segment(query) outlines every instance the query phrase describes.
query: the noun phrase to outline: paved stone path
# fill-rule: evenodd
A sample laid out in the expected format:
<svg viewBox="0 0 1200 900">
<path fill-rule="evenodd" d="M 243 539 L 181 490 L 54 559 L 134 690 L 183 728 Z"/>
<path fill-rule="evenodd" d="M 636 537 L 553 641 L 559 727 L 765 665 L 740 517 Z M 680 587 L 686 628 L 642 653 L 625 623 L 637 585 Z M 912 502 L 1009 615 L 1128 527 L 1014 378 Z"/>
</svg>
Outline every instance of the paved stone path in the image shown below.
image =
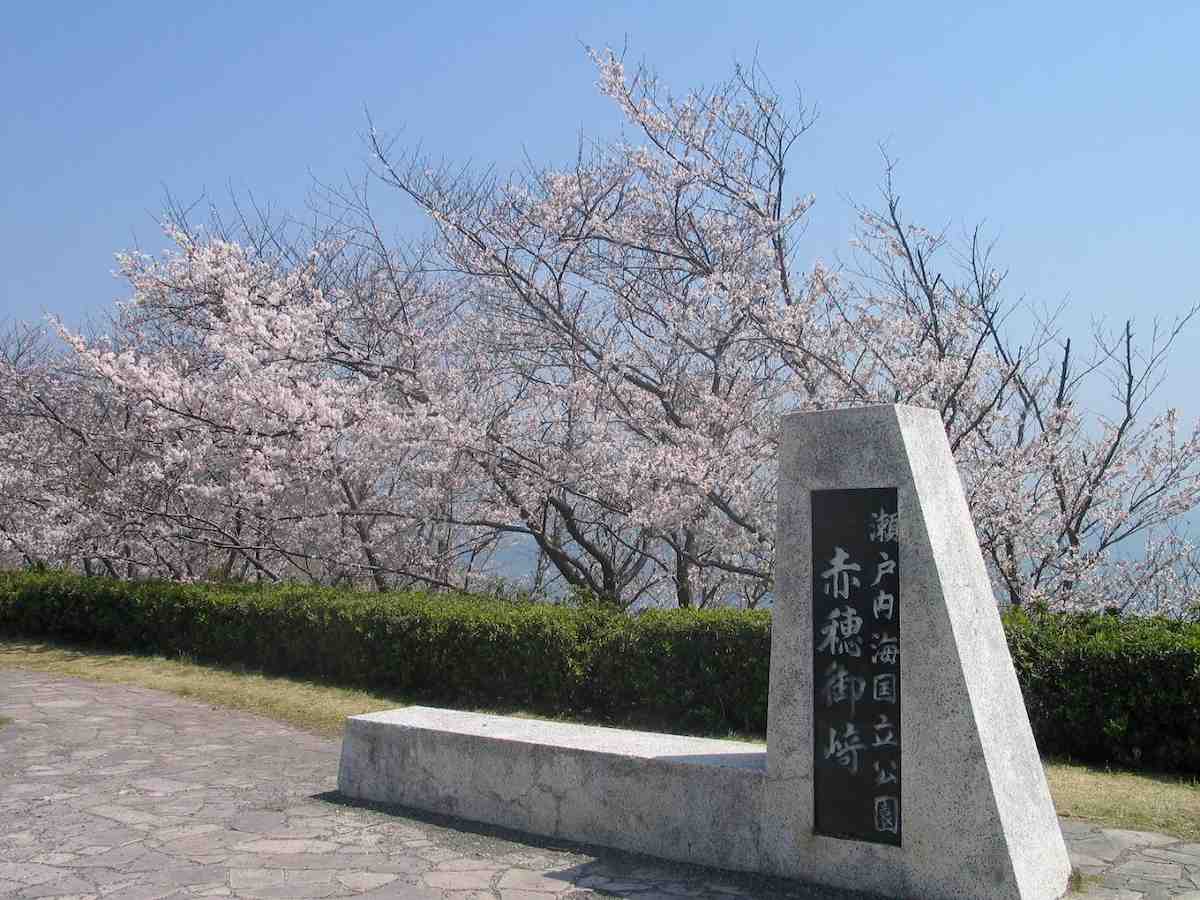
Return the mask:
<svg viewBox="0 0 1200 900">
<path fill-rule="evenodd" d="M 340 897 L 535 900 L 595 897 L 675 898 L 833 898 L 847 896 L 785 882 L 667 863 L 621 852 L 550 841 L 463 822 L 342 802 L 335 793 L 339 744 L 260 717 L 219 709 L 152 690 L 95 683 L 25 671 L 0 670 L 0 716 L 14 720 L 0 727 L 0 897 L 150 898 L 235 897 Z M 1173 896 L 1200 900 L 1200 845 L 1161 835 L 1119 831 L 1063 821 L 1074 864 L 1099 878 L 1090 882 L 1087 897 L 1127 900 Z"/>
</svg>

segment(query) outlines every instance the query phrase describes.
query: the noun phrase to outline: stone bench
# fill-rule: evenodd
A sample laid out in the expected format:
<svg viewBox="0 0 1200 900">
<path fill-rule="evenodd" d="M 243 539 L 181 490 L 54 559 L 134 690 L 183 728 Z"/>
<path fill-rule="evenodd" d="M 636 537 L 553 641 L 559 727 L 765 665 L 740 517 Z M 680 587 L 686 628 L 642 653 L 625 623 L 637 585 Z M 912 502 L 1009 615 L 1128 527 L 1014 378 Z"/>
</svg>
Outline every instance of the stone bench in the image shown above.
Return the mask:
<svg viewBox="0 0 1200 900">
<path fill-rule="evenodd" d="M 401 805 L 548 836 L 647 853 L 665 858 L 733 869 L 752 870 L 758 867 L 760 811 L 767 766 L 766 749 L 756 744 L 562 723 L 424 707 L 412 707 L 352 717 L 347 721 L 338 776 L 339 792 L 348 797 Z"/>
</svg>

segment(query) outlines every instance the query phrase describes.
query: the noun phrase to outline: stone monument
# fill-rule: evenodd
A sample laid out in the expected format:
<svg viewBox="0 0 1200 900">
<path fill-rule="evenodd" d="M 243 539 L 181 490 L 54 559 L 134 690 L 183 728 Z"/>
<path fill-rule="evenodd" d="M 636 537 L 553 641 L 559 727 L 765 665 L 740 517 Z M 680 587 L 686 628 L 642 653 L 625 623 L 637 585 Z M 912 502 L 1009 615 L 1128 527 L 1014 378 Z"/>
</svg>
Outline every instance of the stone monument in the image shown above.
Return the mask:
<svg viewBox="0 0 1200 900">
<path fill-rule="evenodd" d="M 1066 890 L 1070 866 L 959 477 L 938 413 L 909 406 L 877 406 L 785 416 L 780 462 L 776 589 L 772 626 L 767 779 L 762 850 L 765 869 L 821 883 L 903 897 L 1059 898 Z"/>
<path fill-rule="evenodd" d="M 541 834 L 633 850 L 695 863 L 761 872 L 896 898 L 1054 900 L 1065 893 L 1070 867 L 956 467 L 936 411 L 904 406 L 880 406 L 785 416 L 779 475 L 779 517 L 766 753 L 748 744 L 416 707 L 350 718 L 346 726 L 338 789 L 349 797 L 402 804 Z"/>
</svg>

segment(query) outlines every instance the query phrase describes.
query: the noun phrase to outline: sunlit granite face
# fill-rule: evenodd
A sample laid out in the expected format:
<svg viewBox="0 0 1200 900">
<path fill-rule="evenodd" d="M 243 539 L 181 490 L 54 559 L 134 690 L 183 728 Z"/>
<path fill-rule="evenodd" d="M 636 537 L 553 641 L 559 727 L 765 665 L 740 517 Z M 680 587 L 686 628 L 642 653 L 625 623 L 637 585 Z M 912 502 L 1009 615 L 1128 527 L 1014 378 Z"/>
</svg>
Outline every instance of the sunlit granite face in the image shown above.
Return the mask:
<svg viewBox="0 0 1200 900">
<path fill-rule="evenodd" d="M 898 897 L 1057 898 L 1065 891 L 1070 867 L 959 478 L 939 416 L 932 410 L 900 406 L 882 406 L 785 416 L 779 480 L 779 524 L 768 725 L 769 769 L 764 796 L 763 869 L 803 879 Z M 896 488 L 898 508 L 900 727 L 896 736 L 902 757 L 900 847 L 814 834 L 814 764 L 824 761 L 831 745 L 814 735 L 814 570 L 827 571 L 832 560 L 812 560 L 813 534 L 823 523 L 812 521 L 812 491 Z M 863 653 L 873 619 L 869 595 L 863 591 L 855 607 L 865 619 Z M 873 723 L 863 722 L 869 745 Z M 869 749 L 858 762 L 871 766 Z"/>
</svg>

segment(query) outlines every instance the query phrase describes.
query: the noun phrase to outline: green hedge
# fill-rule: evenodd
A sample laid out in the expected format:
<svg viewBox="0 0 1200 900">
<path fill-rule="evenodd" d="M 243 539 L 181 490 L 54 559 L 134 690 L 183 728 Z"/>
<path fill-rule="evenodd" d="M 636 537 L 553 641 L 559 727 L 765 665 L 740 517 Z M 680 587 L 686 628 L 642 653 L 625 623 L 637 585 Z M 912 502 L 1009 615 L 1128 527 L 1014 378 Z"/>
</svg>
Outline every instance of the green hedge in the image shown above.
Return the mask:
<svg viewBox="0 0 1200 900">
<path fill-rule="evenodd" d="M 580 705 L 592 714 L 623 724 L 653 726 L 657 722 L 669 722 L 682 729 L 710 732 L 730 731 L 766 735 L 770 637 L 770 613 L 761 611 L 675 609 L 648 611 L 636 616 L 612 615 L 588 649 L 587 677 L 582 686 Z"/>
<path fill-rule="evenodd" d="M 367 594 L 306 587 L 266 588 L 123 581 L 58 574 L 0 574 L 0 633 L 58 638 L 123 649 L 253 666 L 265 671 L 407 694 L 418 699 L 465 706 L 519 708 L 538 713 L 586 715 L 615 723 L 712 731 L 765 732 L 770 615 L 729 611 L 651 613 L 633 618 L 599 607 L 565 607 L 426 593 Z"/>
<path fill-rule="evenodd" d="M 1043 754 L 1067 756 L 1082 761 L 1164 771 L 1200 772 L 1200 625 L 1157 617 L 1128 619 L 1106 614 L 1027 614 L 1015 611 L 1004 616 L 1005 629 L 1034 733 Z"/>
<path fill-rule="evenodd" d="M 61 638 L 117 648 L 246 665 L 266 671 L 406 694 L 425 702 L 583 716 L 618 724 L 713 733 L 765 734 L 770 640 L 769 612 L 668 610 L 625 616 L 602 608 L 521 604 L 456 595 L 354 593 L 307 587 L 268 588 L 115 581 L 52 573 L 0 574 L 0 634 Z M 1128 620 L 1106 615 L 1031 615 L 1007 613 L 1003 622 L 1040 751 L 1090 762 L 1200 773 L 1200 625 L 1157 619 Z"/>
<path fill-rule="evenodd" d="M 600 621 L 594 613 L 529 604 L 517 605 L 460 596 L 433 596 L 417 593 L 381 595 L 292 586 L 268 589 L 121 581 L 56 574 L 20 574 L 0 578 L 0 632 L 81 641 L 116 648 L 248 665 L 268 672 L 303 676 L 344 684 L 411 693 L 419 698 L 471 705 L 504 704 L 550 713 L 568 710 L 582 677 L 585 658 L 581 650 Z"/>
</svg>

